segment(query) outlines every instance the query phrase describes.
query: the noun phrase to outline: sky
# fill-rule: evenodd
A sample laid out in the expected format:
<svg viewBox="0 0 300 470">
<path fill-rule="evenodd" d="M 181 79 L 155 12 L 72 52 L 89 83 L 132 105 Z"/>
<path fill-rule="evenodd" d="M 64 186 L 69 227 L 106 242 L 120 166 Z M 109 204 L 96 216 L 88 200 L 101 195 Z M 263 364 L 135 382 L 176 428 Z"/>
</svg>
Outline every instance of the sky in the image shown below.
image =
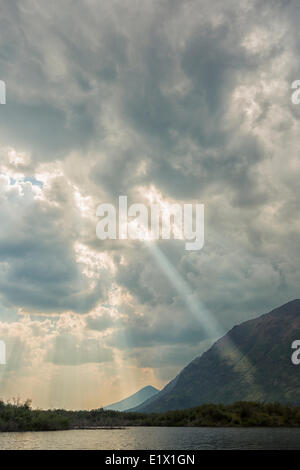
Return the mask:
<svg viewBox="0 0 300 470">
<path fill-rule="evenodd" d="M 299 131 L 300 105 L 292 104 L 292 82 L 300 78 L 299 29 L 299 1 L 140 0 L 2 0 L 0 8 L 0 79 L 6 83 L 6 104 L 0 104 L 0 340 L 6 341 L 7 363 L 0 366 L 0 398 L 31 398 L 37 408 L 95 409 L 123 398 L 149 384 L 161 388 L 187 364 L 233 326 L 299 297 L 299 212 L 300 196 Z M 205 205 L 205 246 L 199 251 L 185 251 L 183 240 L 162 240 L 151 244 L 129 240 L 99 240 L 96 235 L 96 207 L 102 203 L 117 204 L 119 195 L 127 195 L 131 203 L 200 203 Z"/>
</svg>

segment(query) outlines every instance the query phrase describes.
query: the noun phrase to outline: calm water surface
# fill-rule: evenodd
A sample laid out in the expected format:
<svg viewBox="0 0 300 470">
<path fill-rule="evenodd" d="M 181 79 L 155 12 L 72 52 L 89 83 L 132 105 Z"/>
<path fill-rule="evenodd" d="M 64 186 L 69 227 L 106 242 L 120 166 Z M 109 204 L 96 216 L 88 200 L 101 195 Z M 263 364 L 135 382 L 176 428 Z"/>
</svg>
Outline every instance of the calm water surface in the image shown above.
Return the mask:
<svg viewBox="0 0 300 470">
<path fill-rule="evenodd" d="M 99 450 L 103 449 L 110 450 L 127 450 L 150 449 L 154 450 L 165 449 L 193 450 L 210 449 L 300 449 L 300 429 L 276 428 L 178 428 L 156 427 L 129 427 L 125 429 L 99 430 L 77 430 L 44 432 L 0 433 L 0 449 L 66 449 Z"/>
</svg>

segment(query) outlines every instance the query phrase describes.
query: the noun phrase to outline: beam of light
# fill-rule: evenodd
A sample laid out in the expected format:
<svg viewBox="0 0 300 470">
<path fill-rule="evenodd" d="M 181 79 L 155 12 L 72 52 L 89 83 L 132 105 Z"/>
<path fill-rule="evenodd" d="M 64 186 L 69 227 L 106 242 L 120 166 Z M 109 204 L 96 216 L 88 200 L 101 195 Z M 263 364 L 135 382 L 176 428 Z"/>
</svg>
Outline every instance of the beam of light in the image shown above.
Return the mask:
<svg viewBox="0 0 300 470">
<path fill-rule="evenodd" d="M 122 400 L 126 398 L 133 393 L 137 391 L 140 387 L 134 372 L 136 368 L 134 358 L 132 358 L 128 355 L 124 358 L 124 351 L 130 351 L 132 348 L 124 327 L 124 324 L 121 319 L 117 317 L 115 320 L 115 325 L 118 332 L 119 342 L 121 346 L 121 350 L 116 350 L 115 353 L 114 362 L 112 366 L 114 376 L 117 378 L 119 385 L 119 394 L 117 398 L 113 399 L 106 399 L 106 403 L 102 406 L 106 406 L 111 404 Z"/>
<path fill-rule="evenodd" d="M 219 338 L 224 335 L 224 330 L 215 318 L 211 312 L 209 312 L 182 276 L 176 269 L 157 245 L 152 242 L 145 242 L 148 248 L 159 266 L 180 295 L 185 304 L 194 317 L 198 320 L 209 338 Z M 224 360 L 232 362 L 233 367 L 249 384 L 254 385 L 263 398 L 263 394 L 259 386 L 255 381 L 255 367 L 251 362 L 244 352 L 240 351 L 238 347 L 234 344 L 227 334 L 225 351 L 218 348 L 218 353 Z"/>
<path fill-rule="evenodd" d="M 220 325 L 216 322 L 214 318 L 199 299 L 182 276 L 175 268 L 158 246 L 153 243 L 147 243 L 147 246 L 158 264 L 166 276 L 177 290 L 188 309 L 201 324 L 205 332 L 208 337 L 220 337 L 224 332 Z"/>
</svg>

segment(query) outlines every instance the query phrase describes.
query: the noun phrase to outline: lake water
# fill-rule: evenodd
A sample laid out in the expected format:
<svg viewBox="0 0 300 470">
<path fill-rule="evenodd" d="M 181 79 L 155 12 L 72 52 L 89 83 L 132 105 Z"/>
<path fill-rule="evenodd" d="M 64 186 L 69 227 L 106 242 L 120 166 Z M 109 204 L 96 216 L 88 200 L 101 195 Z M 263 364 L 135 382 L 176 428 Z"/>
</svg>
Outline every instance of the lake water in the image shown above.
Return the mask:
<svg viewBox="0 0 300 470">
<path fill-rule="evenodd" d="M 281 428 L 190 428 L 144 427 L 130 427 L 123 429 L 101 430 L 82 430 L 12 433 L 0 433 L 0 450 L 13 449 L 22 450 L 52 449 L 111 450 L 139 450 L 144 449 L 157 450 L 164 449 L 177 450 L 228 449 L 300 449 L 300 428 L 295 429 Z"/>
</svg>

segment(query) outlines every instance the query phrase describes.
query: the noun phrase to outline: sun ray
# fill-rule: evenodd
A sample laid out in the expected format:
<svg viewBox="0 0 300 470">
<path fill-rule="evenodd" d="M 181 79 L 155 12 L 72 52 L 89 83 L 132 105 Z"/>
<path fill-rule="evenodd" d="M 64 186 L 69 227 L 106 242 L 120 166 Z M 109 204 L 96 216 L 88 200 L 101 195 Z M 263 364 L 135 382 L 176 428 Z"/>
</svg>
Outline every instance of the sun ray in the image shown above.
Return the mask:
<svg viewBox="0 0 300 470">
<path fill-rule="evenodd" d="M 176 269 L 158 246 L 152 242 L 146 242 L 146 245 L 161 269 L 180 295 L 188 310 L 200 323 L 208 338 L 221 338 L 225 333 L 222 327 L 211 312 L 209 311 L 192 290 L 181 274 Z M 234 344 L 232 340 L 228 339 L 227 344 L 226 352 L 218 349 L 219 354 L 223 356 L 224 359 L 228 359 L 228 353 L 230 350 L 232 358 L 237 358 L 234 365 L 234 369 L 243 376 L 244 379 L 250 384 L 255 384 L 258 389 L 259 385 L 255 381 L 255 367 L 251 362 L 244 352 L 240 351 L 238 347 Z"/>
</svg>

